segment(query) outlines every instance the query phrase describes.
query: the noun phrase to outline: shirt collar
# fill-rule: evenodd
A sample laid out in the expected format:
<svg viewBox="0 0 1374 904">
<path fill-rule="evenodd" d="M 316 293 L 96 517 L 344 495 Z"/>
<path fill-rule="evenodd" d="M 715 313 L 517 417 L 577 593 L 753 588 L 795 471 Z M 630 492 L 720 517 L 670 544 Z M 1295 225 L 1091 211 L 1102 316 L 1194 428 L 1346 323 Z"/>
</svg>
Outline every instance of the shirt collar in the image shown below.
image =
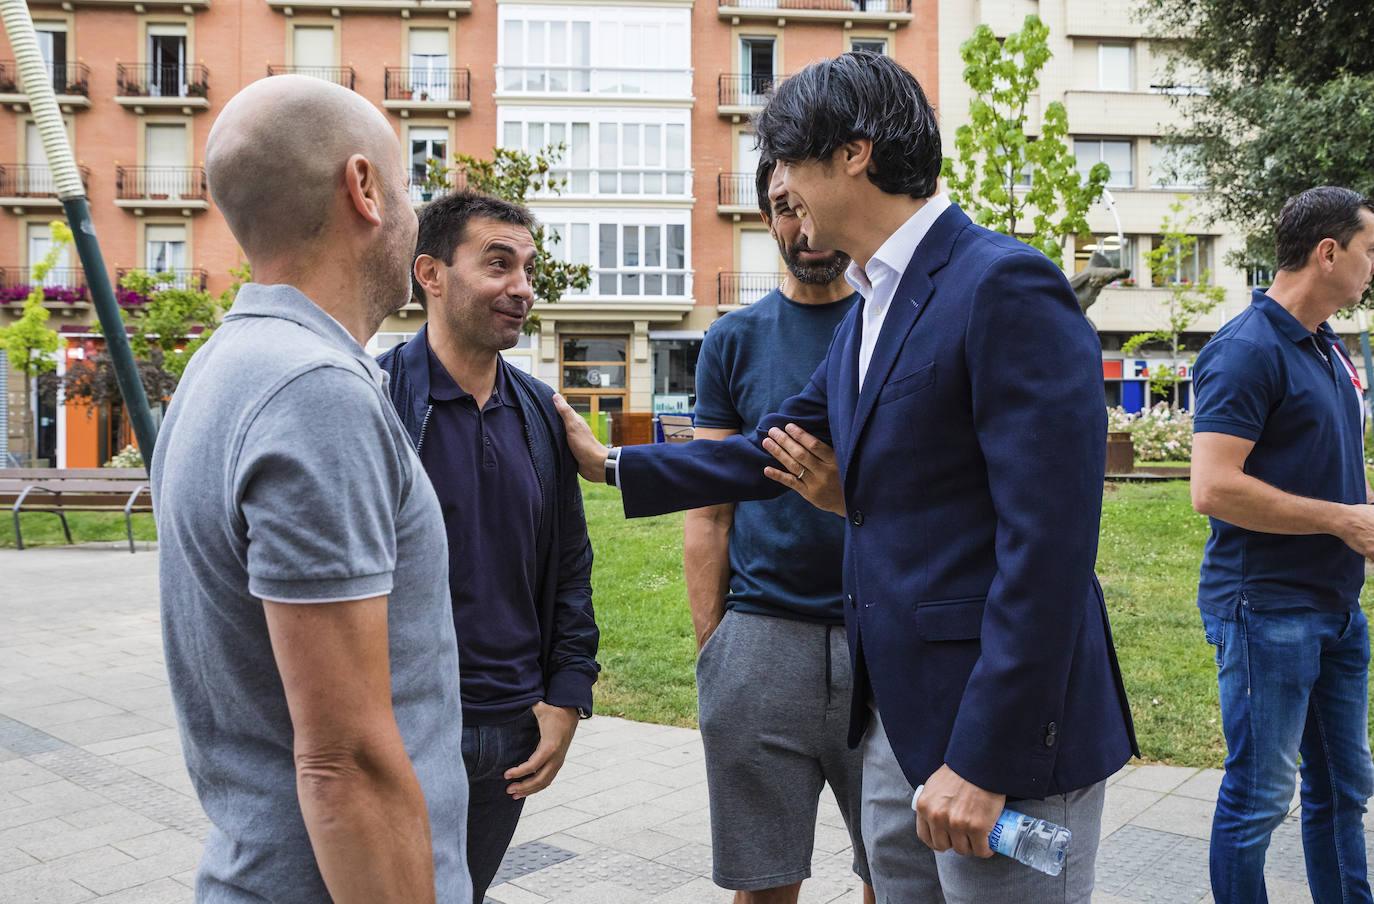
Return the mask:
<svg viewBox="0 0 1374 904">
<path fill-rule="evenodd" d="M 224 317 L 224 322 L 255 317 L 268 317 L 286 320 L 298 324 L 364 363 L 377 381 L 382 379 L 380 368 L 344 326 L 295 287 L 282 284 L 266 285 L 247 282 L 240 288 L 230 309 Z"/>
<path fill-rule="evenodd" d="M 848 282 L 868 300 L 872 298 L 874 282 L 883 281 L 885 275 L 901 276 L 921 243 L 938 217 L 952 205 L 947 195 L 940 193 L 929 198 L 923 206 L 906 221 L 877 249 L 866 268 L 861 268 L 852 260 L 845 275 Z"/>
<path fill-rule="evenodd" d="M 473 397 L 471 393 L 462 389 L 449 373 L 427 342 L 425 344 L 429 374 L 429 397 L 432 402 L 449 401 Z M 510 395 L 506 390 L 506 380 L 503 363 L 498 356 L 497 371 L 492 393 L 485 407 L 489 408 L 509 404 L 505 399 Z"/>
<path fill-rule="evenodd" d="M 1284 336 L 1295 343 L 1308 340 L 1313 334 L 1286 309 L 1261 289 L 1256 288 L 1252 293 L 1252 305 L 1259 309 Z M 1334 331 L 1324 322 L 1318 326 L 1317 332 L 1330 340 L 1335 338 Z"/>
</svg>

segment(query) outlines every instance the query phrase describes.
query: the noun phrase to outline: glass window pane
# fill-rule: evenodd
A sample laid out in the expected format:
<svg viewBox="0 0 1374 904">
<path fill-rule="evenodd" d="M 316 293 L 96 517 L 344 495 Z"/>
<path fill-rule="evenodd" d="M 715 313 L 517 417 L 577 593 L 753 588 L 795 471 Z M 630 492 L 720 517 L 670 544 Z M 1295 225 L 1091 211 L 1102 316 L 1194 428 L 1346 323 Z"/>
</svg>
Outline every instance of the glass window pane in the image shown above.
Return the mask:
<svg viewBox="0 0 1374 904">
<path fill-rule="evenodd" d="M 563 370 L 563 390 L 618 388 L 625 388 L 625 366 L 592 365 L 590 366 L 565 366 Z M 606 406 L 603 400 L 602 407 Z"/>
<path fill-rule="evenodd" d="M 618 194 L 617 172 L 613 169 L 609 170 L 603 169 L 598 172 L 598 192 L 605 194 Z"/>
<path fill-rule="evenodd" d="M 1082 179 L 1086 180 L 1092 167 L 1101 160 L 1101 142 L 1088 140 L 1075 140 L 1074 145 L 1074 154 L 1079 174 Z"/>
<path fill-rule="evenodd" d="M 571 225 L 571 245 L 572 249 L 571 260 L 573 264 L 589 264 L 591 259 L 590 254 L 590 224 L 579 223 Z"/>
<path fill-rule="evenodd" d="M 1125 141 L 1103 141 L 1102 146 L 1103 159 L 1111 168 L 1112 174 L 1108 184 L 1112 186 L 1129 187 L 1134 185 L 1133 170 L 1133 147 L 1131 142 Z"/>
<path fill-rule="evenodd" d="M 614 269 L 618 267 L 617 230 L 615 224 L 601 224 L 599 228 L 599 248 L 598 263 L 599 267 L 607 269 Z"/>
<path fill-rule="evenodd" d="M 556 64 L 562 64 L 568 61 L 568 46 L 567 23 L 560 21 L 550 22 L 548 62 Z"/>
<path fill-rule="evenodd" d="M 654 273 L 645 275 L 645 295 L 656 296 L 663 294 L 663 274 L 659 273 Z"/>
<path fill-rule="evenodd" d="M 641 294 L 640 284 L 641 282 L 641 274 L 637 273 L 626 273 L 622 275 L 622 294 L 626 295 L 637 296 Z"/>
<path fill-rule="evenodd" d="M 503 128 L 503 146 L 509 149 L 520 149 L 525 147 L 522 137 L 522 124 L 517 122 L 506 122 Z"/>
<path fill-rule="evenodd" d="M 572 25 L 571 64 L 575 66 L 586 66 L 590 65 L 591 56 L 590 51 L 590 23 L 586 21 L 574 21 Z"/>
<path fill-rule="evenodd" d="M 667 294 L 671 296 L 683 296 L 686 294 L 685 289 L 685 277 L 681 275 L 670 275 L 667 278 Z"/>
<path fill-rule="evenodd" d="M 661 228 L 657 226 L 645 226 L 644 231 L 644 267 L 662 267 L 661 244 Z"/>
<path fill-rule="evenodd" d="M 643 190 L 645 194 L 659 194 L 663 193 L 663 177 L 661 173 L 655 172 L 643 175 Z"/>
<path fill-rule="evenodd" d="M 564 123 L 550 123 L 548 126 L 548 140 L 550 145 L 566 145 L 567 139 L 567 125 Z M 562 159 L 567 160 L 566 151 Z"/>
<path fill-rule="evenodd" d="M 640 267 L 640 241 L 639 236 L 640 226 L 623 226 L 623 263 L 625 267 Z"/>
<path fill-rule="evenodd" d="M 640 162 L 640 143 L 641 131 L 638 124 L 626 124 L 623 128 L 622 153 L 623 151 L 622 162 L 624 166 L 638 166 Z"/>
<path fill-rule="evenodd" d="M 618 164 L 617 131 L 617 125 L 613 123 L 601 123 L 599 127 L 598 168 L 603 170 L 614 169 Z"/>
<path fill-rule="evenodd" d="M 623 194 L 636 194 L 640 193 L 640 173 L 621 173 L 621 189 Z"/>
<path fill-rule="evenodd" d="M 570 157 L 573 168 L 586 168 L 590 166 L 591 151 L 590 146 L 590 127 L 588 123 L 572 123 Z"/>
<path fill-rule="evenodd" d="M 643 161 L 646 166 L 660 166 L 663 158 L 662 135 L 662 127 L 658 125 L 644 125 L 644 150 Z"/>
<path fill-rule="evenodd" d="M 686 153 L 686 146 L 685 127 L 680 124 L 668 124 L 666 128 L 666 169 L 685 169 Z"/>
<path fill-rule="evenodd" d="M 667 266 L 671 269 L 682 269 L 686 267 L 685 254 L 685 226 L 679 225 L 671 225 L 667 227 L 668 233 L 668 253 Z"/>
<path fill-rule="evenodd" d="M 1131 66 L 1132 53 L 1130 45 L 1121 44 L 1099 43 L 1099 89 L 1105 91 L 1129 91 L 1133 89 Z"/>
<path fill-rule="evenodd" d="M 680 173 L 669 173 L 667 177 L 666 188 L 665 194 L 684 194 L 686 190 L 685 187 L 685 176 Z"/>
<path fill-rule="evenodd" d="M 528 149 L 532 152 L 536 152 L 540 150 L 545 146 L 544 137 L 544 123 L 529 123 L 527 127 L 528 133 Z"/>
</svg>

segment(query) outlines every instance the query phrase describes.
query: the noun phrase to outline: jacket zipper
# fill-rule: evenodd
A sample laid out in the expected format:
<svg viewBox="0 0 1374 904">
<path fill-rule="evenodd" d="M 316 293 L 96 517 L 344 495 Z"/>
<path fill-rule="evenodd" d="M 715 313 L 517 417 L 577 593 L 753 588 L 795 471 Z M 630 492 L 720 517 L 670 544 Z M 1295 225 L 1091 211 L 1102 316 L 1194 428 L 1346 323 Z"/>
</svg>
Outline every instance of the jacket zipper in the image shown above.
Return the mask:
<svg viewBox="0 0 1374 904">
<path fill-rule="evenodd" d="M 418 439 L 416 443 L 416 452 L 418 456 L 421 452 L 433 406 L 428 404 L 424 417 Z"/>
<path fill-rule="evenodd" d="M 545 513 L 545 506 L 543 502 L 545 495 L 544 483 L 539 468 L 533 466 L 540 492 L 541 503 L 539 511 L 539 518 L 536 530 L 536 537 L 541 530 Z M 534 465 L 534 456 L 532 432 L 526 419 L 523 424 L 528 449 L 531 456 L 531 464 Z"/>
</svg>

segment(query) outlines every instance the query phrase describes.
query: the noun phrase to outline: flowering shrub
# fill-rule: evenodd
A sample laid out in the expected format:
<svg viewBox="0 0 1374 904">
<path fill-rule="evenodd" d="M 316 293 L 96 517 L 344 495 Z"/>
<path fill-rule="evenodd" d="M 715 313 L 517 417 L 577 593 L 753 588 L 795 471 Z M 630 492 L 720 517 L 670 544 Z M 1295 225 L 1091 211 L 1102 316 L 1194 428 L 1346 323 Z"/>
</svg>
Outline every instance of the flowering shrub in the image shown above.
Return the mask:
<svg viewBox="0 0 1374 904">
<path fill-rule="evenodd" d="M 1194 419 L 1189 411 L 1171 407 L 1167 402 L 1160 402 L 1151 408 L 1138 414 L 1130 414 L 1120 407 L 1108 408 L 1108 429 L 1113 432 L 1124 431 L 1131 433 L 1136 457 L 1141 461 L 1190 461 Z"/>
<path fill-rule="evenodd" d="M 43 289 L 44 301 L 70 304 L 85 303 L 89 301 L 88 290 L 84 287 L 50 286 Z M 21 303 L 28 297 L 32 290 L 30 285 L 17 285 L 0 288 L 0 304 Z"/>
<path fill-rule="evenodd" d="M 130 444 L 107 461 L 103 466 L 109 468 L 139 468 L 144 466 L 144 462 L 140 452 L 135 445 Z"/>
</svg>

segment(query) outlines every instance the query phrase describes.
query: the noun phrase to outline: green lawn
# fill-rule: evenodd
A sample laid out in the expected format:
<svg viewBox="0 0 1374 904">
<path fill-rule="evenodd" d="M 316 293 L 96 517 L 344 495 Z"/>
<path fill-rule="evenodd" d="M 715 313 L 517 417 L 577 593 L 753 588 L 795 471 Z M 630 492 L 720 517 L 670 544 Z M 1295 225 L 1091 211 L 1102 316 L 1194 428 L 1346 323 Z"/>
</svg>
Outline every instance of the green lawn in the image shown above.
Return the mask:
<svg viewBox="0 0 1374 904">
<path fill-rule="evenodd" d="M 126 541 L 123 513 L 73 512 L 66 515 L 74 542 Z M 53 514 L 38 512 L 26 512 L 19 516 L 25 547 L 62 544 L 66 543 L 59 519 Z M 131 517 L 135 540 L 156 540 L 156 533 L 152 514 L 136 514 Z M 0 548 L 15 548 L 12 513 L 6 508 L 0 528 Z"/>
<path fill-rule="evenodd" d="M 1098 566 L 1143 753 L 1148 760 L 1194 766 L 1219 766 L 1224 753 L 1211 648 L 1204 642 L 1195 600 L 1198 567 L 1208 528 L 1206 519 L 1192 512 L 1186 482 L 1110 484 L 1106 489 Z M 696 709 L 693 669 L 695 646 L 682 577 L 680 515 L 625 521 L 617 491 L 583 483 L 584 495 L 596 560 L 593 575 L 603 671 L 596 689 L 597 712 L 654 722 L 694 726 Z M 69 516 L 76 541 L 123 539 L 122 517 L 76 513 Z M 61 543 L 60 527 L 53 515 L 23 515 L 27 543 Z M 136 538 L 154 539 L 150 515 L 135 516 Z M 12 531 L 0 528 L 0 545 L 13 546 Z M 1365 609 L 1374 619 L 1373 593 L 1365 593 Z"/>
</svg>

